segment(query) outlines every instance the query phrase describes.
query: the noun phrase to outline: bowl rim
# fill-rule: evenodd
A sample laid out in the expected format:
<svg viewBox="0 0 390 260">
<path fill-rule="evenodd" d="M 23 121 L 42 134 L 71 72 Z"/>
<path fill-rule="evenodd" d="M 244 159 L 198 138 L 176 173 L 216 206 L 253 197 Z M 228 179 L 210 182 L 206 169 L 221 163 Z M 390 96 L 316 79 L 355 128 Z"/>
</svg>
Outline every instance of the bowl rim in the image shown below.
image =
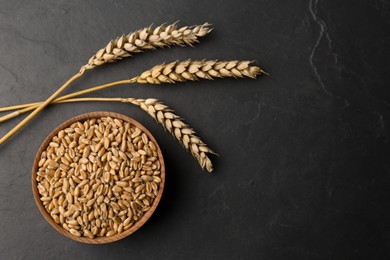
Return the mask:
<svg viewBox="0 0 390 260">
<path fill-rule="evenodd" d="M 95 112 L 90 112 L 76 116 L 67 120 L 54 129 L 45 139 L 40 146 L 35 157 L 32 169 L 32 188 L 34 199 L 40 212 L 49 224 L 56 230 L 63 235 L 76 241 L 91 244 L 104 244 L 120 240 L 130 235 L 139 229 L 143 225 L 144 225 L 154 212 L 161 199 L 165 184 L 165 164 L 161 150 L 156 140 L 150 132 L 141 124 L 137 121 L 127 116 L 114 112 L 99 111 Z M 157 148 L 157 152 L 160 163 L 160 175 L 161 181 L 158 194 L 154 200 L 150 209 L 129 229 L 119 234 L 114 235 L 110 237 L 98 237 L 94 238 L 84 237 L 77 237 L 66 230 L 60 225 L 54 222 L 50 215 L 46 210 L 40 200 L 40 195 L 37 187 L 36 174 L 41 154 L 47 147 L 54 136 L 60 131 L 78 121 L 84 121 L 88 119 L 99 118 L 102 117 L 110 117 L 123 120 L 139 128 L 148 135 L 148 138 L 153 141 Z"/>
</svg>

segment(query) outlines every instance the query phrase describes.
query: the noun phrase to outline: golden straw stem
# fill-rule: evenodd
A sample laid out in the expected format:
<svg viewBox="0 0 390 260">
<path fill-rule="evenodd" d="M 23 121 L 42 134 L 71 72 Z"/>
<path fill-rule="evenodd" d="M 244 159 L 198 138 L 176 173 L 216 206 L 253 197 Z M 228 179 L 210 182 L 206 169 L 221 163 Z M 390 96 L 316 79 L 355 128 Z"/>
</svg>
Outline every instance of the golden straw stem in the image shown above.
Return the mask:
<svg viewBox="0 0 390 260">
<path fill-rule="evenodd" d="M 132 83 L 136 81 L 137 77 L 131 79 L 118 81 L 94 87 L 80 91 L 65 95 L 52 101 L 51 104 L 56 103 L 63 100 L 79 96 L 88 93 L 118 85 L 124 84 L 128 84 Z M 15 106 L 14 107 L 16 107 L 23 108 L 16 111 L 1 117 L 0 118 L 0 123 L 4 122 L 34 109 L 39 106 L 42 102 L 35 102 L 37 103 L 26 104 Z M 8 107 L 8 108 L 12 108 L 13 107 Z M 6 111 L 8 110 L 4 110 L 2 111 Z"/>
<path fill-rule="evenodd" d="M 33 103 L 29 103 L 17 105 L 5 107 L 0 108 L 0 112 L 4 112 L 9 111 L 20 109 L 27 107 L 34 106 L 41 104 L 41 102 L 35 102 Z"/>
<path fill-rule="evenodd" d="M 120 98 L 72 98 L 70 99 L 62 100 L 56 103 L 64 103 L 81 102 L 89 101 L 92 102 L 96 102 L 100 101 L 107 102 L 123 102 L 127 103 L 126 100 L 128 99 Z"/>
<path fill-rule="evenodd" d="M 71 77 L 67 82 L 66 82 L 56 91 L 45 101 L 38 106 L 33 112 L 24 119 L 10 131 L 4 136 L 0 139 L 0 144 L 2 144 L 6 141 L 17 132 L 33 118 L 42 110 L 49 104 L 74 81 L 80 77 L 83 73 L 83 71 L 80 71 L 80 72 Z"/>
</svg>

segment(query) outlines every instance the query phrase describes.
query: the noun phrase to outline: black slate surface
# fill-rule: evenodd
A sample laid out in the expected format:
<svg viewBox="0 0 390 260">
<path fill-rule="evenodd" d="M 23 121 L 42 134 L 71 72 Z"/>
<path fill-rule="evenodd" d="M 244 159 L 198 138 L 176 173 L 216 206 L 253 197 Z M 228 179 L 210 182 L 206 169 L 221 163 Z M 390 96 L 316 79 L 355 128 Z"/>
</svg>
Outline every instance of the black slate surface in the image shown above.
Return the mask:
<svg viewBox="0 0 390 260">
<path fill-rule="evenodd" d="M 202 172 L 194 159 L 167 133 L 143 112 L 127 104 L 85 103 L 50 106 L 0 149 L 0 259 L 389 259 L 390 233 L 389 217 L 390 151 L 389 139 L 390 103 L 389 78 L 390 2 L 381 0 L 357 1 L 221 1 L 0 1 L 0 106 L 36 101 L 46 97 L 78 70 L 96 50 L 104 46 L 111 38 L 149 25 L 180 20 L 180 26 L 211 22 L 215 30 L 194 48 L 173 48 L 140 54 L 126 60 L 90 71 L 65 93 L 132 76 L 156 64 L 181 59 L 254 59 L 272 76 L 251 80 L 237 80 L 229 79 L 178 84 L 174 86 L 123 86 L 96 93 L 92 96 L 159 98 L 177 111 L 221 157 L 213 158 L 217 169 L 213 175 Z M 50 227 L 39 213 L 32 196 L 30 171 L 37 148 L 49 132 L 62 122 L 76 115 L 97 110 L 113 111 L 130 116 L 144 124 L 155 136 L 163 150 L 167 165 L 167 182 L 163 198 L 156 212 L 145 226 L 126 239 L 107 245 L 85 245 L 65 238 Z M 5 134 L 19 119 L 1 124 L 0 133 Z"/>
</svg>

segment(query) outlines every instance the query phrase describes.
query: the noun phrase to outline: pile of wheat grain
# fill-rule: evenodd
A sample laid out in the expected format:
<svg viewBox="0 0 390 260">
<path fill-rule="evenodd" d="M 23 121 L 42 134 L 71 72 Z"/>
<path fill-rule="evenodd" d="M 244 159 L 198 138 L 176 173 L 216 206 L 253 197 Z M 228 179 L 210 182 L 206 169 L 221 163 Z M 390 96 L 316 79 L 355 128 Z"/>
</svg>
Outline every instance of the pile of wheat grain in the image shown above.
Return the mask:
<svg viewBox="0 0 390 260">
<path fill-rule="evenodd" d="M 106 117 L 98 119 L 92 119 L 82 122 L 76 122 L 53 137 L 46 150 L 42 152 L 38 167 L 36 180 L 43 205 L 54 221 L 75 236 L 83 236 L 93 238 L 97 236 L 112 236 L 129 229 L 149 210 L 158 193 L 161 181 L 160 174 L 160 158 L 158 158 L 157 147 L 141 129 L 121 120 Z"/>
</svg>

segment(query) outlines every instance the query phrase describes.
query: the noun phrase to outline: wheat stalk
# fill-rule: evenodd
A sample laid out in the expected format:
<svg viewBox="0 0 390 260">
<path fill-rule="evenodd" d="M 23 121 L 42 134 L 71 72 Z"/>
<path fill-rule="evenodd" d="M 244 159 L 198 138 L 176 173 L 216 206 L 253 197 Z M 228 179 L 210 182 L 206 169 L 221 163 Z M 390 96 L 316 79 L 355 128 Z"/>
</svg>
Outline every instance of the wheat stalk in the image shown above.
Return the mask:
<svg viewBox="0 0 390 260">
<path fill-rule="evenodd" d="M 146 83 L 156 84 L 181 82 L 191 80 L 206 79 L 210 80 L 215 78 L 230 77 L 242 78 L 243 77 L 255 78 L 257 75 L 268 74 L 259 67 L 253 65 L 253 62 L 249 61 L 217 61 L 213 60 L 209 61 L 193 61 L 188 60 L 179 62 L 178 61 L 167 64 L 158 65 L 131 79 L 118 81 L 94 87 L 66 95 L 56 99 L 51 103 L 57 103 L 62 100 L 75 97 L 84 94 L 111 87 L 123 84 L 130 84 L 136 82 L 143 84 Z M 21 109 L 6 115 L 0 118 L 0 122 L 3 122 L 29 111 L 40 105 L 40 102 L 21 105 L 0 109 L 0 111 L 7 111 L 16 108 L 23 108 Z"/>
<path fill-rule="evenodd" d="M 151 50 L 168 46 L 177 45 L 192 45 L 197 42 L 199 37 L 203 37 L 211 31 L 209 23 L 205 23 L 202 25 L 188 26 L 177 28 L 176 23 L 167 26 L 161 25 L 153 29 L 149 27 L 144 28 L 127 35 L 123 35 L 109 42 L 106 47 L 101 49 L 89 59 L 88 63 L 82 67 L 86 69 L 91 69 L 104 64 L 117 61 L 130 56 L 134 53 L 138 53 L 147 50 Z"/>
<path fill-rule="evenodd" d="M 85 71 L 91 69 L 109 62 L 113 62 L 129 56 L 134 53 L 140 52 L 166 46 L 177 45 L 191 45 L 197 41 L 198 37 L 204 36 L 210 32 L 209 24 L 206 23 L 199 26 L 183 27 L 179 29 L 176 28 L 176 23 L 167 26 L 161 25 L 153 30 L 149 27 L 139 30 L 124 37 L 124 35 L 109 42 L 107 46 L 99 51 L 89 59 L 88 63 L 80 68 L 79 72 L 74 75 L 48 98 L 34 109 L 35 110 L 12 129 L 4 136 L 0 140 L 1 145 L 31 120 L 60 94 L 73 82 L 84 74 Z"/>
<path fill-rule="evenodd" d="M 82 75 L 84 73 L 81 71 L 79 72 L 73 76 L 67 81 L 56 91 L 47 99 L 34 109 L 34 111 L 25 118 L 18 124 L 0 139 L 0 144 L 2 144 L 5 142 L 31 120 L 41 111 L 48 105 L 61 93 L 74 81 Z"/>
<path fill-rule="evenodd" d="M 173 110 L 158 100 L 153 98 L 146 99 L 124 98 L 71 98 L 73 99 L 62 100 L 57 103 L 86 102 L 94 102 L 98 101 L 111 102 L 117 102 L 130 103 L 139 107 L 146 112 L 158 122 L 178 140 L 187 151 L 189 151 L 198 162 L 202 169 L 206 169 L 209 173 L 213 171 L 213 166 L 208 154 L 216 154 L 197 136 L 192 128 L 184 122 L 182 118 L 175 114 Z"/>
<path fill-rule="evenodd" d="M 171 83 L 189 81 L 193 81 L 203 79 L 211 80 L 215 78 L 231 77 L 240 78 L 247 77 L 254 78 L 258 75 L 267 73 L 257 66 L 253 66 L 251 61 L 222 61 L 212 60 L 204 61 L 206 60 L 196 61 L 187 60 L 185 61 L 177 61 L 167 64 L 158 65 L 144 72 L 138 77 L 137 82 L 142 83 L 158 84 L 163 83 Z"/>
</svg>

